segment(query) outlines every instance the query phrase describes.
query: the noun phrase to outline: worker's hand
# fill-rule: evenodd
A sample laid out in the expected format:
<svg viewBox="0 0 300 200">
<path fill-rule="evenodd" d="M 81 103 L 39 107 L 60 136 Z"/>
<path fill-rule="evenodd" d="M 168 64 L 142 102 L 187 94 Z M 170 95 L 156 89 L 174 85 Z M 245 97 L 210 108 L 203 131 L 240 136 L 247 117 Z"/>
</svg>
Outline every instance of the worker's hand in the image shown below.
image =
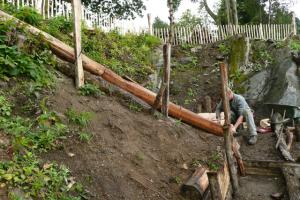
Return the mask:
<svg viewBox="0 0 300 200">
<path fill-rule="evenodd" d="M 234 125 L 232 124 L 231 123 L 230 128 L 231 131 L 234 135 L 236 133 L 236 129 Z"/>
</svg>

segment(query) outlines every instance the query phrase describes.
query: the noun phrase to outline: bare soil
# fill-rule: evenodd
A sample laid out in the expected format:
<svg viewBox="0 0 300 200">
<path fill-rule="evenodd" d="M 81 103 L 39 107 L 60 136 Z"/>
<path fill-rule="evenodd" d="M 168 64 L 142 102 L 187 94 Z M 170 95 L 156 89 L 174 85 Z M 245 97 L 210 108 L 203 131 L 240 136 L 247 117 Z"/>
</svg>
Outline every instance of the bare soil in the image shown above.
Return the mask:
<svg viewBox="0 0 300 200">
<path fill-rule="evenodd" d="M 75 89 L 71 80 L 67 78 L 60 79 L 58 88 L 49 100 L 52 109 L 62 115 L 71 107 L 78 111 L 93 112 L 94 116 L 86 131 L 93 133 L 93 137 L 89 143 L 85 143 L 81 142 L 76 134 L 71 134 L 69 138 L 64 141 L 62 148 L 53 151 L 45 155 L 41 155 L 44 161 L 56 161 L 67 166 L 71 171 L 72 175 L 86 187 L 92 199 L 106 199 L 113 200 L 128 199 L 132 200 L 149 199 L 184 199 L 180 194 L 180 184 L 184 181 L 192 174 L 195 167 L 195 161 L 204 163 L 215 150 L 220 148 L 222 144 L 222 138 L 218 138 L 183 124 L 174 121 L 158 119 L 144 112 L 135 112 L 120 104 L 120 100 L 114 97 L 102 96 L 98 98 L 80 96 Z M 188 165 L 188 169 L 184 169 L 183 164 Z M 70 158 L 69 153 L 76 154 Z"/>
</svg>

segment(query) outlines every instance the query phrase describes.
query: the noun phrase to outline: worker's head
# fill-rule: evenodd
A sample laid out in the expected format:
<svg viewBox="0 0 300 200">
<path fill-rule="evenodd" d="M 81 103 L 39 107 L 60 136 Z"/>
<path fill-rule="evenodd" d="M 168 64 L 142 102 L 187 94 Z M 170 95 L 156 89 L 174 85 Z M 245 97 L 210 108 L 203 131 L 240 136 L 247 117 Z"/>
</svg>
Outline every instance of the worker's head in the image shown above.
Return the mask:
<svg viewBox="0 0 300 200">
<path fill-rule="evenodd" d="M 233 99 L 233 95 L 234 93 L 232 91 L 229 87 L 227 87 L 226 92 L 228 99 L 231 100 Z"/>
</svg>

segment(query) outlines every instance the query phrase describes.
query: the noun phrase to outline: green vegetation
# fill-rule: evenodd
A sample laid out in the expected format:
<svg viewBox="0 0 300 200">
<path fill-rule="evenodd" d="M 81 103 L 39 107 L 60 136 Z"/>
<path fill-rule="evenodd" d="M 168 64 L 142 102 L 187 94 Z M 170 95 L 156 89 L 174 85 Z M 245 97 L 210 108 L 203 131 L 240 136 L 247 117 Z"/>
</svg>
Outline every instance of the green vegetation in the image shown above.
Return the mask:
<svg viewBox="0 0 300 200">
<path fill-rule="evenodd" d="M 86 127 L 89 123 L 93 116 L 92 113 L 88 112 L 78 112 L 73 109 L 74 108 L 69 108 L 66 113 L 67 118 L 68 116 L 69 121 L 75 124 L 80 126 L 81 127 Z"/>
<path fill-rule="evenodd" d="M 298 40 L 291 40 L 290 42 L 290 46 L 291 50 L 296 51 L 300 51 L 300 41 Z"/>
<path fill-rule="evenodd" d="M 208 159 L 206 163 L 211 170 L 215 171 L 219 170 L 222 165 L 222 154 L 221 156 L 220 152 L 214 152 Z"/>
<path fill-rule="evenodd" d="M 143 109 L 143 107 L 139 104 L 134 101 L 130 100 L 129 102 L 129 106 L 128 104 L 130 110 L 137 112 L 141 112 Z"/>
<path fill-rule="evenodd" d="M 51 72 L 50 73 L 51 68 L 55 67 L 56 63 L 51 53 L 50 55 L 46 44 L 42 42 L 39 37 L 31 37 L 24 32 L 22 28 L 18 29 L 13 21 L 6 22 L 0 21 L 0 65 L 2 66 L 0 69 L 0 78 L 4 79 L 8 79 L 11 77 L 21 76 L 29 78 L 35 82 L 38 87 L 46 87 L 53 86 L 54 78 Z M 19 43 L 17 33 L 22 32 L 29 38 L 20 47 L 15 44 Z"/>
<path fill-rule="evenodd" d="M 143 161 L 145 158 L 144 154 L 142 152 L 138 152 L 136 155 L 136 159 L 139 161 Z"/>
<path fill-rule="evenodd" d="M 89 142 L 91 140 L 92 136 L 90 133 L 84 132 L 80 132 L 79 135 L 79 139 L 83 142 Z"/>
<path fill-rule="evenodd" d="M 230 49 L 226 43 L 220 43 L 218 46 L 219 51 L 224 55 L 228 55 L 230 53 Z"/>
<path fill-rule="evenodd" d="M 104 31 L 97 29 L 94 31 L 88 30 L 83 26 L 82 38 L 83 42 L 83 52 L 92 59 L 106 66 L 122 76 L 124 75 L 129 76 L 138 82 L 142 82 L 146 80 L 148 75 L 153 72 L 154 68 L 152 65 L 151 55 L 155 48 L 159 46 L 162 42 L 157 38 L 151 35 L 143 34 L 139 35 L 131 34 L 122 35 L 116 30 L 106 33 Z M 53 18 L 40 21 L 41 16 L 35 11 L 30 8 L 24 8 L 17 12 L 12 6 L 7 5 L 4 9 L 11 14 L 13 14 L 18 18 L 23 19 L 27 22 L 36 26 L 72 46 L 73 45 L 73 41 L 71 33 L 73 28 L 72 22 L 62 17 Z"/>
<path fill-rule="evenodd" d="M 12 111 L 11 104 L 7 101 L 5 97 L 1 95 L 0 98 L 0 115 L 3 116 L 10 116 Z"/>
<path fill-rule="evenodd" d="M 42 199 L 60 199 L 79 200 L 84 190 L 79 191 L 76 183 L 72 188 L 69 184 L 69 172 L 67 168 L 53 163 L 43 163 L 38 159 L 37 155 L 43 152 L 56 148 L 69 132 L 69 128 L 60 121 L 62 121 L 55 113 L 50 111 L 47 107 L 47 98 L 40 97 L 55 87 L 55 76 L 53 72 L 56 62 L 53 56 L 49 51 L 47 44 L 43 43 L 41 37 L 34 37 L 27 33 L 22 27 L 17 27 L 16 22 L 11 21 L 7 22 L 0 22 L 0 78 L 4 81 L 14 82 L 15 86 L 11 88 L 3 88 L 0 92 L 0 131 L 8 136 L 10 140 L 8 151 L 9 160 L 0 161 L 0 185 L 7 188 L 11 199 L 24 199 L 13 192 L 15 188 L 24 193 L 25 198 Z M 39 112 L 30 115 L 30 118 L 25 117 L 23 111 L 33 107 L 38 108 Z M 13 103 L 19 95 L 26 95 L 27 100 L 21 105 Z M 27 39 L 24 41 L 20 41 L 18 35 L 22 35 Z"/>
<path fill-rule="evenodd" d="M 30 7 L 23 7 L 21 8 L 15 12 L 15 17 L 16 17 L 21 20 L 26 22 L 34 26 L 37 26 L 41 24 L 43 18 L 42 17 L 36 10 Z"/>
<path fill-rule="evenodd" d="M 76 187 L 71 188 L 70 189 L 66 183 L 69 177 L 69 170 L 64 166 L 59 166 L 53 163 L 46 163 L 41 167 L 37 157 L 31 152 L 27 152 L 24 156 L 15 156 L 12 161 L 5 162 L 0 164 L 0 181 L 5 183 L 11 186 L 20 188 L 25 193 L 25 197 L 33 197 L 37 199 L 45 199 L 49 200 L 56 199 L 67 199 L 78 200 L 81 198 L 76 198 L 65 194 L 69 192 L 74 192 Z M 17 197 L 16 194 L 10 193 L 10 197 L 14 196 Z M 22 199 L 22 197 L 18 197 Z"/>
<path fill-rule="evenodd" d="M 106 33 L 100 30 L 95 30 L 95 32 L 84 31 L 83 38 L 83 47 L 84 53 L 96 61 L 107 66 L 115 72 L 122 76 L 124 75 L 132 77 L 135 81 L 145 81 L 147 76 L 154 71 L 151 67 L 152 64 L 150 55 L 154 48 L 160 45 L 160 40 L 153 36 L 147 35 L 136 35 L 132 34 L 120 35 L 117 31 L 113 31 Z"/>
<path fill-rule="evenodd" d="M 79 89 L 79 93 L 84 96 L 100 96 L 104 94 L 103 92 L 99 90 L 99 89 L 96 85 L 88 83 L 87 83 Z"/>
</svg>

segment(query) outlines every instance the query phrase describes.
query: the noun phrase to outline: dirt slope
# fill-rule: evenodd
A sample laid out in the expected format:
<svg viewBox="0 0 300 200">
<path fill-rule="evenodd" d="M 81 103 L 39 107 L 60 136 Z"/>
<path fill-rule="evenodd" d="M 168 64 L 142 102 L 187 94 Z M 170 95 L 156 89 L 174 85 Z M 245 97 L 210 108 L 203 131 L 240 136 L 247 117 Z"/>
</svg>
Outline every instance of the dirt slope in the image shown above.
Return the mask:
<svg viewBox="0 0 300 200">
<path fill-rule="evenodd" d="M 45 155 L 41 155 L 45 161 L 47 160 L 56 161 L 67 166 L 71 171 L 76 180 L 80 181 L 86 186 L 92 199 L 107 199 L 111 200 L 128 199 L 132 200 L 139 199 L 163 199 L 162 195 L 168 199 L 183 199 L 180 195 L 180 183 L 191 175 L 196 164 L 207 161 L 208 157 L 222 144 L 222 139 L 205 133 L 183 124 L 163 120 L 159 120 L 149 114 L 141 112 L 135 112 L 120 104 L 119 100 L 114 97 L 101 96 L 99 98 L 79 96 L 73 85 L 72 80 L 64 77 L 60 81 L 58 88 L 54 94 L 49 100 L 52 108 L 63 115 L 67 109 L 71 107 L 78 111 L 86 111 L 94 113 L 92 121 L 87 129 L 93 136 L 89 143 L 82 143 L 74 133 L 64 143 L 63 148 L 51 152 Z M 187 164 L 189 170 L 183 169 L 183 164 Z M 67 153 L 74 153 L 75 157 L 70 157 Z"/>
</svg>

